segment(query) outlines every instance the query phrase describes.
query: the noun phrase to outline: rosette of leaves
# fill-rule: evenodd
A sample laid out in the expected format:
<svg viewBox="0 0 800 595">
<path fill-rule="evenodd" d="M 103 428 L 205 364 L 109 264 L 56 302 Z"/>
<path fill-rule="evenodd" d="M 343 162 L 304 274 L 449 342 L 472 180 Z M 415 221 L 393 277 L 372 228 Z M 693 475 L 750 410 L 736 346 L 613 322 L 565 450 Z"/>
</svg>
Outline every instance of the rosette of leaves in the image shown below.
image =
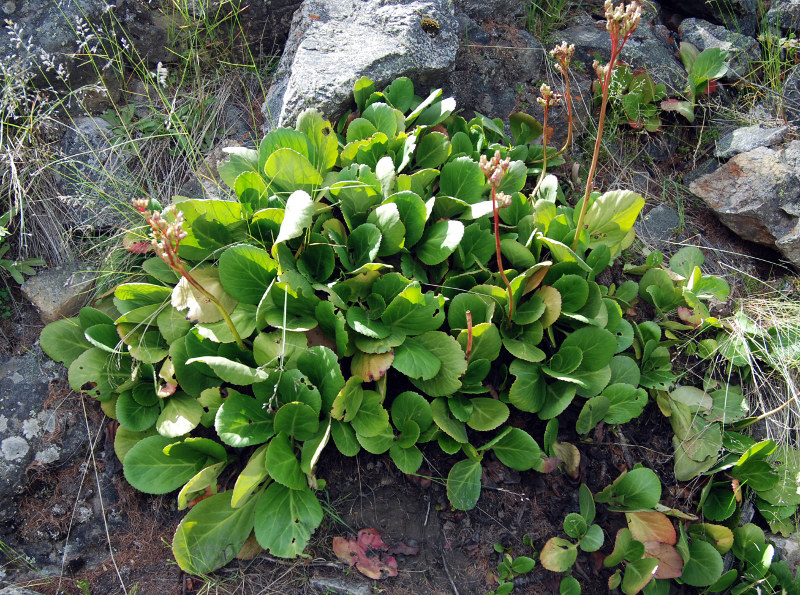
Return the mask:
<svg viewBox="0 0 800 595">
<path fill-rule="evenodd" d="M 234 149 L 220 171 L 236 200 L 176 200 L 161 216 L 172 223 L 181 214 L 185 235 L 179 245 L 180 268 L 144 253 L 139 280 L 118 286 L 111 296 L 74 318 L 49 325 L 41 336 L 45 352 L 68 365 L 70 385 L 99 399 L 107 414 L 121 421 L 115 444 L 129 482 L 143 492 L 177 492 L 180 508 L 192 506 L 172 545 L 180 565 L 189 572 L 206 573 L 234 558 L 250 537 L 275 556 L 299 555 L 321 519 L 315 465 L 330 442 L 345 455 L 388 453 L 402 472 L 415 473 L 422 463 L 421 444 L 435 443 L 447 453 L 465 455 L 448 473 L 447 491 L 453 507 L 474 508 L 481 492 L 482 459 L 490 453 L 515 470 L 545 469 L 541 450 L 529 432 L 507 424 L 514 408 L 553 420 L 577 397 L 587 399 L 579 424 L 585 432 L 601 420 L 621 424 L 642 412 L 643 390 L 668 381 L 669 353 L 650 327 L 627 322 L 625 312 L 636 295 L 634 283 L 608 288 L 595 280 L 633 239 L 632 226 L 644 202 L 639 195 L 621 190 L 593 196 L 574 251 L 577 210 L 557 204 L 560 191 L 555 177 L 546 178 L 532 200 L 523 193 L 536 160 L 533 142 L 542 134 L 533 120 L 519 116 L 512 121 L 513 146 L 500 123 L 478 116 L 469 122 L 452 114 L 454 103 L 436 91 L 420 99 L 408 80 L 400 79 L 379 93 L 367 79 L 355 84 L 357 114 L 334 127 L 313 110 L 302 113 L 295 128 L 269 132 L 257 150 Z M 511 198 L 499 212 L 495 236 L 494 207 L 479 157 L 497 150 L 511 161 L 498 189 Z M 510 284 L 507 288 L 494 258 L 499 257 Z"/>
<path fill-rule="evenodd" d="M 649 132 L 658 132 L 663 124 L 659 115 L 661 109 L 659 105 L 655 103 L 663 99 L 666 95 L 666 86 L 662 84 L 656 84 L 644 69 L 634 72 L 628 64 L 620 63 L 614 68 L 609 88 L 609 99 L 611 103 L 612 111 L 618 124 L 626 123 L 632 128 L 639 130 L 643 129 Z M 595 81 L 593 85 L 594 89 L 594 107 L 599 107 L 602 97 L 602 88 L 599 81 Z"/>
<path fill-rule="evenodd" d="M 665 314 L 676 310 L 682 323 L 671 322 L 664 325 L 673 330 L 687 330 L 700 328 L 703 324 L 719 326 L 716 319 L 711 317 L 706 303 L 710 300 L 726 301 L 730 293 L 730 288 L 727 282 L 720 277 L 702 274 L 701 267 L 706 258 L 698 247 L 686 246 L 674 254 L 670 259 L 668 268 L 663 266 L 663 255 L 658 251 L 651 252 L 644 265 L 627 268 L 630 274 L 642 275 L 639 285 L 639 294 L 642 299 L 654 306 L 659 314 Z"/>
</svg>

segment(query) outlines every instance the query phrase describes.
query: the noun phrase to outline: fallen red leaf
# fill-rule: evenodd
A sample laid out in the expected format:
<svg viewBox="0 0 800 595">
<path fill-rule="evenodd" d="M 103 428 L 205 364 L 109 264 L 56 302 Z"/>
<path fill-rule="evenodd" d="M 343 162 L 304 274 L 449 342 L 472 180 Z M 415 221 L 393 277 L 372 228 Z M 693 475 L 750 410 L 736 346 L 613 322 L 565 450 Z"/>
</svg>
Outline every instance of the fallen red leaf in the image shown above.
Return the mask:
<svg viewBox="0 0 800 595">
<path fill-rule="evenodd" d="M 356 538 L 335 537 L 333 541 L 333 550 L 338 559 L 350 566 L 355 566 L 361 573 L 370 578 L 376 580 L 397 576 L 398 572 L 397 560 L 392 555 L 382 556 L 381 552 L 385 552 L 389 548 L 383 541 L 377 530 L 369 528 L 361 530 Z"/>
<path fill-rule="evenodd" d="M 657 558 L 659 562 L 654 578 L 658 579 L 668 579 L 680 577 L 682 574 L 684 562 L 676 548 L 665 543 L 650 541 L 644 542 L 645 550 L 645 557 Z"/>
</svg>

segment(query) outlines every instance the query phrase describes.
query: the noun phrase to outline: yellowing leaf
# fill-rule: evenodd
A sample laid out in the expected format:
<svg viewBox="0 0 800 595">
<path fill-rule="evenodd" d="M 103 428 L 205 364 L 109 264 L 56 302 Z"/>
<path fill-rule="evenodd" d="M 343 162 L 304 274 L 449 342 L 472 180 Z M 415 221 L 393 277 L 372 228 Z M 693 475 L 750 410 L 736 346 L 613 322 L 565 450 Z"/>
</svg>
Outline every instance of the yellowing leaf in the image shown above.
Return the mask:
<svg viewBox="0 0 800 595">
<path fill-rule="evenodd" d="M 669 518 L 664 513 L 649 511 L 641 511 L 639 512 L 630 512 L 626 513 L 627 522 L 632 535 L 635 540 L 643 542 L 654 541 L 674 545 L 677 541 L 677 537 L 676 532 Z"/>
</svg>

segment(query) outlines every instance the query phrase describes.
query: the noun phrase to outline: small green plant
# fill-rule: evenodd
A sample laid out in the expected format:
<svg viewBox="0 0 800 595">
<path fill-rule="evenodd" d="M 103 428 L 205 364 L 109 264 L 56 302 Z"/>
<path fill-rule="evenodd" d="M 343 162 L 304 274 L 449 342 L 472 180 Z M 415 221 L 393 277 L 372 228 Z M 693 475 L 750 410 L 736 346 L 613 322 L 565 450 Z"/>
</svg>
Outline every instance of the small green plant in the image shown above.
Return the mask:
<svg viewBox="0 0 800 595">
<path fill-rule="evenodd" d="M 574 8 L 576 3 L 566 0 L 529 0 L 527 7 L 527 11 L 525 25 L 526 29 L 539 39 L 548 40 L 553 32 L 563 23 L 569 9 Z M 577 3 L 578 8 L 581 3 Z"/>
<path fill-rule="evenodd" d="M 728 69 L 729 52 L 718 48 L 708 48 L 700 52 L 691 44 L 687 42 L 681 42 L 680 47 L 681 58 L 687 73 L 687 86 L 685 90 L 685 100 L 667 99 L 661 103 L 661 109 L 665 111 L 676 111 L 685 117 L 690 123 L 694 122 L 696 105 L 702 95 L 712 93 L 716 87 L 716 80 L 724 76 Z"/>
<path fill-rule="evenodd" d="M 497 567 L 497 578 L 498 586 L 493 590 L 488 592 L 487 595 L 507 595 L 513 591 L 514 585 L 514 579 L 531 571 L 535 566 L 535 561 L 532 557 L 524 556 L 513 557 L 508 548 L 506 548 L 499 542 L 494 544 L 494 549 L 502 558 Z M 526 535 L 526 545 L 532 545 Z"/>
<path fill-rule="evenodd" d="M 44 266 L 46 263 L 41 258 L 31 258 L 19 260 L 12 260 L 1 257 L 6 255 L 11 247 L 5 240 L 11 232 L 7 228 L 13 211 L 8 211 L 0 217 L 0 267 L 13 278 L 16 283 L 21 284 L 24 282 L 24 276 L 36 275 L 35 267 Z"/>
<path fill-rule="evenodd" d="M 569 572 L 577 558 L 578 548 L 585 552 L 595 552 L 601 548 L 605 538 L 599 525 L 593 524 L 596 513 L 594 499 L 586 484 L 581 484 L 579 492 L 580 513 L 571 513 L 566 516 L 563 523 L 564 532 L 570 537 L 577 541 L 573 542 L 557 537 L 550 538 L 543 548 L 540 554 L 541 563 L 545 568 L 554 572 Z M 560 592 L 564 595 L 582 592 L 580 586 L 573 577 L 567 576 L 561 581 Z"/>
<path fill-rule="evenodd" d="M 645 70 L 634 72 L 627 64 L 621 63 L 614 68 L 611 80 L 609 94 L 609 100 L 611 104 L 611 125 L 616 126 L 627 124 L 635 130 L 644 130 L 648 132 L 656 132 L 660 130 L 662 123 L 659 113 L 661 109 L 657 102 L 664 98 L 666 94 L 666 87 L 662 84 L 656 85 Z M 594 83 L 594 102 L 596 107 L 600 105 L 602 98 L 602 88 L 598 81 Z"/>
</svg>

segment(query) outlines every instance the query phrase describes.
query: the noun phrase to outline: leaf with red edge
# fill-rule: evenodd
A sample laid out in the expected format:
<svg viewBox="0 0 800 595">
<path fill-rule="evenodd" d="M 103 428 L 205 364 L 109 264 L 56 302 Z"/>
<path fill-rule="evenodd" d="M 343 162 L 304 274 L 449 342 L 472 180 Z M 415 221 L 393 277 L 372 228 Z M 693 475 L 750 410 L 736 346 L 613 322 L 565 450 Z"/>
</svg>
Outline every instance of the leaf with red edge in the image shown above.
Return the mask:
<svg viewBox="0 0 800 595">
<path fill-rule="evenodd" d="M 643 511 L 639 512 L 630 512 L 626 513 L 628 526 L 631 532 L 633 539 L 643 542 L 651 542 L 653 541 L 673 545 L 677 542 L 677 535 L 673 525 L 669 518 L 664 513 L 649 511 Z"/>
<path fill-rule="evenodd" d="M 666 579 L 677 578 L 682 575 L 683 565 L 683 560 L 676 548 L 669 544 L 653 541 L 644 541 L 645 551 L 645 557 L 653 558 L 657 558 L 659 562 L 655 575 L 655 579 Z"/>
<path fill-rule="evenodd" d="M 698 328 L 702 325 L 703 319 L 701 314 L 697 311 L 680 305 L 677 309 L 678 316 L 681 320 L 694 328 Z"/>
<path fill-rule="evenodd" d="M 129 252 L 136 254 L 144 254 L 152 250 L 152 247 L 150 239 L 140 233 L 132 232 L 128 231 L 123 237 L 123 248 Z"/>
</svg>

